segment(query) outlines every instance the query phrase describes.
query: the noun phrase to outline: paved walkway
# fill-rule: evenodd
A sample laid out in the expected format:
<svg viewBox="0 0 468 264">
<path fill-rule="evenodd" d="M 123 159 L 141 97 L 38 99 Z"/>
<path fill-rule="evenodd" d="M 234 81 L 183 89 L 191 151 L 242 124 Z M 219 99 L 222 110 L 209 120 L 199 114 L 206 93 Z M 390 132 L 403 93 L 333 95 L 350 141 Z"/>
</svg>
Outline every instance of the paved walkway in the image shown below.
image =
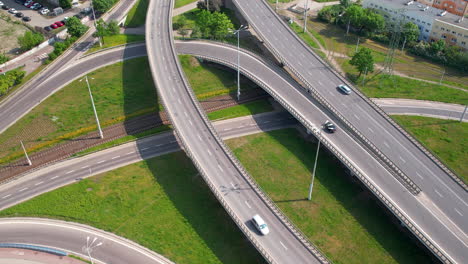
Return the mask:
<svg viewBox="0 0 468 264">
<path fill-rule="evenodd" d="M 42 252 L 34 251 L 25 249 L 7 248 L 0 248 L 0 264 L 84 264 L 85 262 L 73 258 L 60 256 L 55 255 Z"/>
</svg>

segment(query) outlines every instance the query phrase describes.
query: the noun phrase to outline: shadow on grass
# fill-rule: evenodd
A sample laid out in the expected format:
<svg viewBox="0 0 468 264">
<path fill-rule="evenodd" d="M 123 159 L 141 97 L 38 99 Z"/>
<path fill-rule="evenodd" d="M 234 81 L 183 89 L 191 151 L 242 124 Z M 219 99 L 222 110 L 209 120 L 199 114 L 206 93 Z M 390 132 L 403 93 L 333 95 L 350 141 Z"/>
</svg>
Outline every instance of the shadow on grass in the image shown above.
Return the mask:
<svg viewBox="0 0 468 264">
<path fill-rule="evenodd" d="M 316 173 L 316 181 L 339 202 L 348 213 L 353 216 L 360 226 L 364 229 L 399 263 L 430 263 L 431 259 L 427 252 L 411 242 L 417 240 L 407 236 L 395 222 L 395 220 L 375 199 L 372 194 L 355 179 L 346 175 L 344 166 L 331 154 L 322 146 L 319 155 Z M 272 137 L 286 148 L 306 166 L 308 170 L 312 173 L 315 158 L 315 152 L 317 145 L 308 141 L 305 143 L 300 134 L 294 129 L 268 132 L 268 135 Z M 289 192 L 294 194 L 287 198 L 283 206 L 293 208 L 300 205 L 295 203 L 304 203 L 306 197 L 298 195 L 297 191 L 291 190 Z M 353 241 L 342 241 L 345 243 L 353 243 Z M 278 204 L 283 201 L 277 201 Z"/>
<path fill-rule="evenodd" d="M 219 203 L 196 170 L 183 152 L 179 152 L 171 156 L 176 157 L 171 164 L 182 164 L 190 168 L 190 172 L 182 175 L 169 175 L 162 172 L 166 169 L 161 167 L 168 163 L 161 162 L 161 165 L 157 162 L 147 163 L 150 170 L 154 176 L 155 180 L 160 184 L 176 209 L 181 213 L 194 230 L 203 240 L 216 256 L 221 263 L 265 263 L 262 257 L 248 241 Z"/>
</svg>

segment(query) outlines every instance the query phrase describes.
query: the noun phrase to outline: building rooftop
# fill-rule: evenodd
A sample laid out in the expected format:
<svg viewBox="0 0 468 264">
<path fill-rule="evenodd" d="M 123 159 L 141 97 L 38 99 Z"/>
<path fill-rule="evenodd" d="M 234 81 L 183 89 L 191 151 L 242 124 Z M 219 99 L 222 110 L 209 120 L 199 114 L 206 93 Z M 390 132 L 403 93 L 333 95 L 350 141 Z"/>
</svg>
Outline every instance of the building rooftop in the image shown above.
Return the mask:
<svg viewBox="0 0 468 264">
<path fill-rule="evenodd" d="M 463 21 L 460 21 L 461 17 L 437 8 L 432 7 L 419 2 L 407 0 L 379 0 L 380 3 L 384 3 L 388 6 L 391 6 L 393 10 L 398 10 L 403 11 L 407 14 L 413 14 L 417 12 L 417 16 L 427 19 L 435 19 L 461 27 L 468 29 L 468 19 L 465 18 Z"/>
</svg>

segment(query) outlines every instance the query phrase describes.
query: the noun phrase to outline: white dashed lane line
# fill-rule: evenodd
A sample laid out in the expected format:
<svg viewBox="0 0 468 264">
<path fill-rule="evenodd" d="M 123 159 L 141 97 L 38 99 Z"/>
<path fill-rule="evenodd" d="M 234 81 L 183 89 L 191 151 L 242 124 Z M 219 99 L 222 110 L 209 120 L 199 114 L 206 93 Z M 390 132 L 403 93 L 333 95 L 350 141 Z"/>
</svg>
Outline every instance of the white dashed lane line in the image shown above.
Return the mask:
<svg viewBox="0 0 468 264">
<path fill-rule="evenodd" d="M 55 179 L 59 177 L 58 175 L 53 177 L 50 179 Z"/>
<path fill-rule="evenodd" d="M 463 214 L 456 208 L 453 209 L 461 216 L 463 216 Z"/>
<path fill-rule="evenodd" d="M 285 248 L 285 250 L 289 250 L 288 249 L 280 240 L 280 244 L 284 247 L 282 248 Z"/>
<path fill-rule="evenodd" d="M 98 162 L 96 163 L 99 164 L 106 162 L 105 161 L 107 160 L 102 160 Z"/>
<path fill-rule="evenodd" d="M 111 158 L 112 160 L 115 159 L 119 158 L 121 156 L 116 156 Z"/>
<path fill-rule="evenodd" d="M 251 208 L 250 204 L 246 201 L 244 201 L 248 208 L 251 209 Z"/>
<path fill-rule="evenodd" d="M 69 174 L 75 171 L 76 170 L 73 170 L 66 172 L 66 174 Z"/>
<path fill-rule="evenodd" d="M 28 187 L 21 189 L 17 192 L 21 192 L 24 191 L 28 189 Z"/>
<path fill-rule="evenodd" d="M 7 198 L 11 196 L 11 194 L 9 194 L 2 197 L 2 199 L 3 199 Z"/>
<path fill-rule="evenodd" d="M 438 191 L 436 190 L 438 189 L 434 189 L 434 190 L 442 199 L 443 195 Z"/>
<path fill-rule="evenodd" d="M 40 182 L 39 182 L 33 185 L 37 186 L 43 183 L 43 181 L 42 181 Z"/>
<path fill-rule="evenodd" d="M 416 175 L 422 179 L 424 179 L 424 177 L 420 174 L 417 172 L 416 171 Z"/>
</svg>

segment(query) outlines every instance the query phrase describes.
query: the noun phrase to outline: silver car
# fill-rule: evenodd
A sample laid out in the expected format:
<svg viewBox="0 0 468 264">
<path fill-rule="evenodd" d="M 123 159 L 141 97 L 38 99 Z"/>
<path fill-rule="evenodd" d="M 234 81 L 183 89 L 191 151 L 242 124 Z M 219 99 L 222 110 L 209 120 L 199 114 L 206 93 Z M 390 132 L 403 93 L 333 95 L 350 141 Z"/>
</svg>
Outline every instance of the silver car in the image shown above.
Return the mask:
<svg viewBox="0 0 468 264">
<path fill-rule="evenodd" d="M 341 84 L 337 86 L 339 87 L 337 88 L 341 89 L 339 90 L 345 94 L 349 95 L 351 92 L 352 91 L 351 88 L 350 89 L 347 85 Z"/>
</svg>

